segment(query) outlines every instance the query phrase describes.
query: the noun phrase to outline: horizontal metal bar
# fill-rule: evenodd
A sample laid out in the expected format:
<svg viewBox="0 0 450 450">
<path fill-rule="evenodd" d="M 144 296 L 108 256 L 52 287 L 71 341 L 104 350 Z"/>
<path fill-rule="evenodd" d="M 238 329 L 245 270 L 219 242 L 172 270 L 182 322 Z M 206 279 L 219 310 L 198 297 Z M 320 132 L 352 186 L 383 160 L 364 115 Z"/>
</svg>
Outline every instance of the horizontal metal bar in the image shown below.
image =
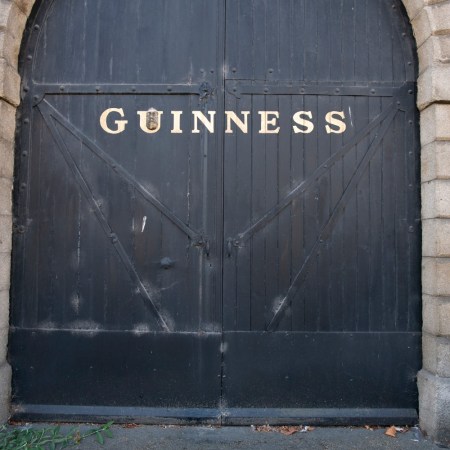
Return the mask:
<svg viewBox="0 0 450 450">
<path fill-rule="evenodd" d="M 168 94 L 175 95 L 201 95 L 201 84 L 70 84 L 72 83 L 46 84 L 35 83 L 27 88 L 35 95 L 55 94 L 66 95 L 70 94 L 87 95 L 111 94 L 124 95 Z"/>
<path fill-rule="evenodd" d="M 266 424 L 277 425 L 308 425 L 317 426 L 324 425 L 328 426 L 349 425 L 389 425 L 396 423 L 403 425 L 413 425 L 417 424 L 418 417 L 416 409 L 367 408 L 369 409 L 355 408 L 313 408 L 309 409 L 257 408 L 229 408 L 224 411 L 222 422 L 225 425 L 262 425 Z"/>
<path fill-rule="evenodd" d="M 415 83 L 389 84 L 379 84 L 351 85 L 332 83 L 297 83 L 275 84 L 260 82 L 250 84 L 237 81 L 238 82 L 227 82 L 227 90 L 230 94 L 235 96 L 244 95 L 314 95 L 337 96 L 361 96 L 384 97 L 393 97 L 400 91 L 406 89 L 414 92 Z"/>
<path fill-rule="evenodd" d="M 255 408 L 227 408 L 222 410 L 213 408 L 165 408 L 125 407 L 44 405 L 12 404 L 13 420 L 72 422 L 106 422 L 113 419 L 116 423 L 166 424 L 184 424 L 203 423 L 231 425 L 260 425 L 268 423 L 272 425 L 295 425 L 299 424 L 318 425 L 390 425 L 394 423 L 401 425 L 415 425 L 418 419 L 417 410 L 410 408 L 399 409 L 389 408 L 313 408 L 309 409 Z"/>
<path fill-rule="evenodd" d="M 13 417 L 17 420 L 37 421 L 48 420 L 60 422 L 106 422 L 112 420 L 117 423 L 167 424 L 220 423 L 221 417 L 221 413 L 219 409 L 211 408 L 162 408 L 140 407 L 112 407 L 108 406 L 52 405 L 12 404 L 12 411 Z"/>
</svg>

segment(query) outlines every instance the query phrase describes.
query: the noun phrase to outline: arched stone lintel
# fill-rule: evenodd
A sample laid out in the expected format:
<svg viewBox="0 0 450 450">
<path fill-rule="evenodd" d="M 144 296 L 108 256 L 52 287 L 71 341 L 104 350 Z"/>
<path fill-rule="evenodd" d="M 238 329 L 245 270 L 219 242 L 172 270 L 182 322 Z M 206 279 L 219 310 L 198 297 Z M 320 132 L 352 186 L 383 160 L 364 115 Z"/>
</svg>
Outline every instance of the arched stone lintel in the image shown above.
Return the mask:
<svg viewBox="0 0 450 450">
<path fill-rule="evenodd" d="M 402 0 L 411 21 L 417 44 L 419 61 L 418 106 L 421 111 L 422 161 L 423 279 L 424 363 L 424 367 L 419 374 L 419 388 L 420 420 L 422 428 L 436 440 L 443 442 L 450 441 L 450 329 L 447 325 L 450 321 L 450 219 L 450 0 Z M 8 419 L 10 398 L 11 370 L 6 360 L 8 326 L 12 212 L 11 192 L 12 188 L 15 117 L 15 112 L 20 100 L 20 78 L 18 72 L 18 55 L 26 22 L 36 0 L 0 0 L 0 423 Z"/>
</svg>

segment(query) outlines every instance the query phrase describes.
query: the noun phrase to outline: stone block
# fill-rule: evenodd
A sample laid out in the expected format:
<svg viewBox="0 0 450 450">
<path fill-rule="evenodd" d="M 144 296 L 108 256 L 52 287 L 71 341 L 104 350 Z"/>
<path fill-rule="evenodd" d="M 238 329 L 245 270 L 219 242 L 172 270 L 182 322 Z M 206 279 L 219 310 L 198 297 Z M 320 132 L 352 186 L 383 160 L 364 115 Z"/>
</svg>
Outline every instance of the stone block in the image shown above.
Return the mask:
<svg viewBox="0 0 450 450">
<path fill-rule="evenodd" d="M 0 178 L 5 178 L 12 179 L 14 171 L 14 143 L 3 140 L 0 136 Z"/>
<path fill-rule="evenodd" d="M 12 251 L 12 216 L 8 215 L 9 216 L 0 216 L 0 253 L 6 253 Z"/>
<path fill-rule="evenodd" d="M 8 342 L 9 329 L 7 328 L 0 328 L 0 364 L 1 364 L 6 361 L 8 345 L 7 346 Z"/>
<path fill-rule="evenodd" d="M 423 367 L 430 372 L 442 377 L 450 378 L 450 339 L 446 337 L 438 337 L 425 332 L 422 338 L 423 360 Z"/>
<path fill-rule="evenodd" d="M 0 59 L 0 98 L 4 99 L 9 103 L 15 106 L 18 106 L 20 102 L 20 77 L 16 69 L 10 66 L 6 60 L 7 59 Z"/>
<path fill-rule="evenodd" d="M 421 157 L 421 172 L 422 182 L 429 181 L 436 179 L 450 179 L 450 141 L 435 141 L 428 144 L 422 148 Z"/>
<path fill-rule="evenodd" d="M 17 70 L 18 64 L 18 56 L 20 48 L 20 41 L 12 36 L 8 31 L 4 30 L 0 32 L 0 58 L 4 58 L 13 69 Z"/>
<path fill-rule="evenodd" d="M 0 329 L 7 329 L 9 326 L 9 291 L 5 290 L 1 291 L 0 292 Z"/>
<path fill-rule="evenodd" d="M 11 395 L 11 380 L 12 374 L 11 367 L 5 362 L 2 366 L 0 363 L 0 424 L 4 423 L 8 420 L 10 415 L 9 412 L 10 399 Z"/>
<path fill-rule="evenodd" d="M 19 7 L 16 2 L 9 0 L 0 0 L 0 30 L 6 30 L 10 33 L 13 38 L 21 40 L 26 22 L 27 16 Z"/>
<path fill-rule="evenodd" d="M 418 48 L 419 62 L 420 65 L 419 72 L 421 74 L 434 65 L 446 64 L 450 62 L 450 36 L 444 36 L 431 36 Z"/>
<path fill-rule="evenodd" d="M 14 0 L 15 3 L 20 10 L 28 17 L 34 5 L 36 0 Z"/>
<path fill-rule="evenodd" d="M 424 332 L 437 336 L 443 336 L 450 337 L 450 298 L 428 296 L 430 295 L 423 295 L 423 328 Z"/>
<path fill-rule="evenodd" d="M 424 0 L 403 0 L 403 3 L 410 19 L 411 20 L 418 15 L 418 14 L 424 6 Z"/>
<path fill-rule="evenodd" d="M 450 258 L 438 258 L 422 257 L 422 292 L 431 296 L 437 296 L 450 297 Z"/>
<path fill-rule="evenodd" d="M 0 290 L 9 290 L 10 286 L 11 260 L 11 251 L 6 253 L 0 253 Z"/>
<path fill-rule="evenodd" d="M 417 105 L 419 110 L 423 110 L 429 105 L 435 102 L 446 102 L 450 100 L 450 65 L 434 65 L 421 74 L 418 80 L 418 92 Z M 450 127 L 447 123 L 447 126 L 450 130 Z"/>
<path fill-rule="evenodd" d="M 444 2 L 436 2 L 430 3 L 419 11 L 417 15 L 411 20 L 418 47 L 421 46 L 431 35 L 442 35 L 449 34 L 450 28 L 450 22 L 447 17 L 450 17 L 450 3 L 446 1 Z"/>
<path fill-rule="evenodd" d="M 13 3 L 11 1 L 5 0 L 0 0 L 0 30 L 6 30 L 8 26 L 8 23 L 11 12 L 13 7 Z"/>
<path fill-rule="evenodd" d="M 418 373 L 419 401 L 420 425 L 423 432 L 439 443 L 446 445 L 450 444 L 450 379 L 437 376 L 424 369 Z"/>
<path fill-rule="evenodd" d="M 436 140 L 441 141 L 450 140 L 450 105 L 444 104 L 433 104 L 422 111 L 420 119 L 421 125 L 421 144 L 424 146 Z"/>
<path fill-rule="evenodd" d="M 12 216 L 12 179 L 0 178 L 0 216 Z M 0 226 L 0 235 L 2 234 L 1 225 Z M 1 249 L 0 252 L 1 254 Z"/>
<path fill-rule="evenodd" d="M 434 257 L 450 257 L 450 219 L 429 219 L 422 222 L 422 250 L 423 256 Z"/>
<path fill-rule="evenodd" d="M 16 125 L 16 108 L 5 101 L 0 99 L 0 135 L 3 140 L 10 142 L 14 142 L 15 129 Z"/>
<path fill-rule="evenodd" d="M 450 218 L 450 180 L 433 180 L 422 184 L 422 219 L 445 218 Z"/>
</svg>

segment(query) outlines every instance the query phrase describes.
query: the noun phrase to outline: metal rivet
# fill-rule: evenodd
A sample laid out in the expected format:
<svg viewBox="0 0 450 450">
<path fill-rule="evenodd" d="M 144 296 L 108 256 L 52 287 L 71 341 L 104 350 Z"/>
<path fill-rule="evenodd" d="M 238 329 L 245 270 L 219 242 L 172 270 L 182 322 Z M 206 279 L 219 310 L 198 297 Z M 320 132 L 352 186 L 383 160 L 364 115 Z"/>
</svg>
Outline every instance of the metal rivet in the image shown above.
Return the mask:
<svg viewBox="0 0 450 450">
<path fill-rule="evenodd" d="M 238 72 L 237 71 L 237 70 L 234 66 L 232 69 L 233 74 L 234 73 Z"/>
<path fill-rule="evenodd" d="M 264 92 L 267 93 L 269 92 L 269 89 L 268 88 L 264 88 Z"/>
<path fill-rule="evenodd" d="M 100 86 L 96 86 L 95 90 L 98 92 L 100 92 L 101 89 Z"/>
<path fill-rule="evenodd" d="M 136 92 L 136 87 L 132 86 L 134 87 L 131 88 L 132 92 Z"/>
<path fill-rule="evenodd" d="M 33 56 L 32 55 L 28 55 L 27 58 L 27 60 L 32 60 Z"/>
<path fill-rule="evenodd" d="M 413 226 L 409 226 L 409 229 L 408 229 L 410 233 L 414 232 L 414 227 Z"/>
<path fill-rule="evenodd" d="M 408 65 L 412 65 L 412 62 L 410 61 L 407 62 Z"/>
<path fill-rule="evenodd" d="M 173 91 L 172 90 L 172 87 L 168 87 L 167 90 L 169 92 Z"/>
<path fill-rule="evenodd" d="M 413 121 L 411 120 L 410 119 L 408 123 L 410 124 L 408 125 L 413 125 Z"/>
<path fill-rule="evenodd" d="M 303 93 L 301 94 L 305 93 L 305 89 L 301 88 L 303 89 L 300 89 L 300 93 Z"/>
<path fill-rule="evenodd" d="M 39 97 L 40 96 L 37 95 L 33 96 L 34 101 L 36 101 L 36 103 L 39 99 Z"/>
<path fill-rule="evenodd" d="M 413 152 L 411 150 L 409 153 L 409 156 L 413 156 Z"/>
<path fill-rule="evenodd" d="M 237 87 L 233 88 L 233 92 L 237 92 L 237 88 L 235 88 Z"/>
<path fill-rule="evenodd" d="M 408 90 L 408 94 L 411 94 L 409 95 L 413 94 L 413 90 Z"/>
<path fill-rule="evenodd" d="M 28 152 L 27 151 L 23 151 L 22 154 L 23 157 L 27 157 L 28 156 Z"/>
<path fill-rule="evenodd" d="M 371 89 L 371 93 L 374 94 L 376 93 L 375 89 Z"/>
<path fill-rule="evenodd" d="M 271 67 L 268 71 L 269 73 L 273 73 L 274 71 Z"/>
<path fill-rule="evenodd" d="M 214 69 L 212 69 L 211 68 L 210 73 L 214 73 Z"/>
<path fill-rule="evenodd" d="M 402 104 L 400 103 L 402 102 L 398 101 L 396 102 L 397 106 L 400 106 Z"/>
<path fill-rule="evenodd" d="M 29 87 L 25 86 L 24 85 L 23 90 L 24 92 L 28 92 L 29 91 Z"/>
<path fill-rule="evenodd" d="M 406 37 L 406 33 L 404 31 L 402 34 L 403 37 Z"/>
<path fill-rule="evenodd" d="M 26 188 L 27 186 L 27 184 L 25 183 L 21 183 L 20 187 L 22 190 Z"/>
<path fill-rule="evenodd" d="M 338 89 L 337 87 L 335 90 L 335 93 L 339 93 L 340 91 L 339 87 Z"/>
<path fill-rule="evenodd" d="M 65 87 L 62 85 L 59 87 L 60 91 L 64 91 Z"/>
<path fill-rule="evenodd" d="M 26 117 L 23 121 L 24 124 L 29 124 L 29 119 L 27 118 Z"/>
<path fill-rule="evenodd" d="M 34 27 L 35 30 L 39 30 L 40 28 L 40 27 L 37 23 Z"/>
</svg>

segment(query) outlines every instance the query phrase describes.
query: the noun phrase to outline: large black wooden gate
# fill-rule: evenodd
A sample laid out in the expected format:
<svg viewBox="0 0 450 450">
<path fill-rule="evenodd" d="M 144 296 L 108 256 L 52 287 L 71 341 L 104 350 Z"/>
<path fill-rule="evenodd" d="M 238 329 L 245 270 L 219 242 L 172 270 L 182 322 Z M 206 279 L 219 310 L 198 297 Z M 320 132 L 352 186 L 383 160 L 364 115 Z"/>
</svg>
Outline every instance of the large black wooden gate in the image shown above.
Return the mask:
<svg viewBox="0 0 450 450">
<path fill-rule="evenodd" d="M 129 0 L 42 1 L 30 22 L 22 52 L 23 94 L 18 137 L 10 358 L 14 371 L 14 401 L 17 418 L 115 416 L 149 421 L 181 419 L 239 423 L 264 421 L 295 422 L 306 420 L 367 421 L 414 420 L 416 404 L 415 375 L 420 365 L 420 217 L 414 45 L 399 2 L 382 0 Z"/>
</svg>

